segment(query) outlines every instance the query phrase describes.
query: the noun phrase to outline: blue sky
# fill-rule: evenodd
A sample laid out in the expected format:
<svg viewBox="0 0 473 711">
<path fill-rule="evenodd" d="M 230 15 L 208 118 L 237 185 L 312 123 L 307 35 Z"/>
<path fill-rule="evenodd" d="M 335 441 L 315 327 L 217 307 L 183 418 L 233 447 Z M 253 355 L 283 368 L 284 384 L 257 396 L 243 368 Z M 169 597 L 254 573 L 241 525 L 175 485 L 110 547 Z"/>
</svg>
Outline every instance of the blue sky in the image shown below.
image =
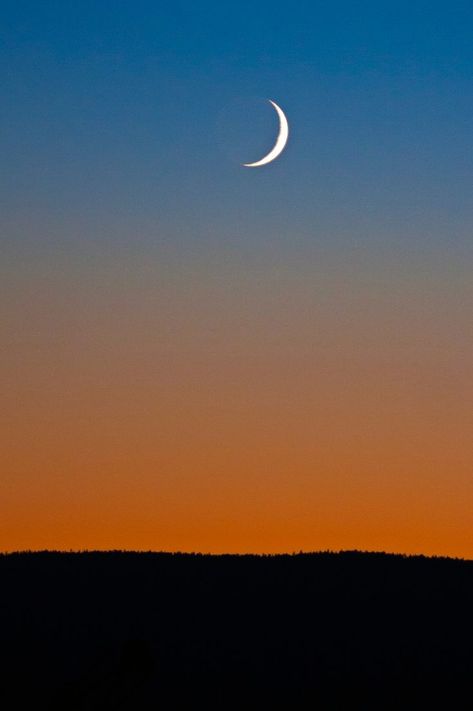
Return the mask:
<svg viewBox="0 0 473 711">
<path fill-rule="evenodd" d="M 284 550 L 352 548 L 471 555 L 473 366 L 471 316 L 473 305 L 473 6 L 469 3 L 403 2 L 134 2 L 4 0 L 0 5 L 0 296 L 2 420 L 0 521 L 7 548 L 150 548 L 174 550 Z M 273 143 L 278 125 L 266 99 L 274 99 L 286 112 L 291 130 L 287 148 L 277 160 L 262 169 L 247 170 L 239 164 L 260 157 Z"/>
<path fill-rule="evenodd" d="M 154 227 L 187 242 L 224 231 L 230 240 L 295 239 L 360 239 L 413 241 L 467 245 L 471 218 L 470 184 L 473 165 L 473 50 L 471 40 L 473 11 L 468 3 L 296 3 L 292 8 L 282 3 L 173 3 L 129 2 L 39 3 L 3 2 L 1 39 L 2 105 L 0 132 L 2 199 L 6 233 L 28 214 L 46 232 L 56 224 L 64 236 L 64 224 L 77 227 L 85 241 L 90 233 L 115 231 L 115 239 L 126 239 L 130 232 L 155 234 Z M 267 126 L 254 106 L 265 98 L 274 98 L 284 107 L 291 125 L 291 141 L 280 161 L 263 171 L 244 171 L 223 152 L 218 128 L 234 102 L 248 102 L 248 149 L 241 162 L 273 141 L 274 119 L 267 113 Z"/>
</svg>

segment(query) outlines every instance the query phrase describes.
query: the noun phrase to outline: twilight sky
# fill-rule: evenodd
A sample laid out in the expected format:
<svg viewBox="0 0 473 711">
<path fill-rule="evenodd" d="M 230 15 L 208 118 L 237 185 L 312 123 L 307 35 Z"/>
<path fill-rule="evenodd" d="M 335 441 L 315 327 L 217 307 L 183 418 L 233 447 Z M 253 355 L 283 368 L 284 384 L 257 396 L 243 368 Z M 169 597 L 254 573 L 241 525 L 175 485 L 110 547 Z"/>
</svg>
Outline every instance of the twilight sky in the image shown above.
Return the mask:
<svg viewBox="0 0 473 711">
<path fill-rule="evenodd" d="M 4 0 L 0 18 L 0 550 L 51 548 L 125 548 L 213 551 L 281 551 L 353 548 L 473 557 L 473 42 L 472 3 L 402 2 L 238 2 L 27 2 Z M 263 169 L 245 170 L 238 163 L 259 159 L 274 141 L 278 123 L 265 98 L 279 102 L 290 120 L 290 141 L 281 158 Z"/>
</svg>

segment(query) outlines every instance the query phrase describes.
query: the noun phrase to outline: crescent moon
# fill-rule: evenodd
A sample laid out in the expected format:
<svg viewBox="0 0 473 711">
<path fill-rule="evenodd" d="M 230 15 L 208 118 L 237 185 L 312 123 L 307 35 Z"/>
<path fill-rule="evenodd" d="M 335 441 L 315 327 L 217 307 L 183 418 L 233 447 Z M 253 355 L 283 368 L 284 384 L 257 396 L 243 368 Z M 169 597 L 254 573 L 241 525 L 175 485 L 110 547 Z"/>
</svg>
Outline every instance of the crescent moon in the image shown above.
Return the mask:
<svg viewBox="0 0 473 711">
<path fill-rule="evenodd" d="M 265 165 L 273 161 L 281 154 L 285 147 L 288 139 L 289 131 L 287 118 L 281 108 L 273 101 L 269 99 L 269 102 L 277 112 L 279 120 L 279 133 L 275 144 L 271 151 L 265 156 L 256 162 L 241 164 L 245 167 L 253 168 Z"/>
</svg>

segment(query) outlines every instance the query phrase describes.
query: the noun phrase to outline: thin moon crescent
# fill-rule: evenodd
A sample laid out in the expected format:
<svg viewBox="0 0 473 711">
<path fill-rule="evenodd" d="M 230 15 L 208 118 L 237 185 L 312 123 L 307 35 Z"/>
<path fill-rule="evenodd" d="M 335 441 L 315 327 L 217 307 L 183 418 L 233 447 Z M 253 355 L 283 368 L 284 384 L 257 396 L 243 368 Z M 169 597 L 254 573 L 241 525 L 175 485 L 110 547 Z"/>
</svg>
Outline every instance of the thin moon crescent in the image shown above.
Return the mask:
<svg viewBox="0 0 473 711">
<path fill-rule="evenodd" d="M 281 108 L 273 101 L 269 99 L 269 102 L 277 112 L 279 120 L 279 133 L 275 145 L 269 153 L 261 159 L 252 163 L 241 164 L 245 167 L 259 167 L 268 164 L 277 158 L 285 148 L 288 139 L 289 131 L 287 118 Z"/>
</svg>

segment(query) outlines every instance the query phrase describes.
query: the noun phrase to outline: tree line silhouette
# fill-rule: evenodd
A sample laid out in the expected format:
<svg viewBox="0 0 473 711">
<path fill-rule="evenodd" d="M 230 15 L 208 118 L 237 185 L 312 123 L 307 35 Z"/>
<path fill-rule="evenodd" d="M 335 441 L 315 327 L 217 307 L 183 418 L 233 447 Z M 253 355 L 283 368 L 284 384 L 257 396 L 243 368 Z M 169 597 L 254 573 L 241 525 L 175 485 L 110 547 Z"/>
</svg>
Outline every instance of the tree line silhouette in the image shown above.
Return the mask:
<svg viewBox="0 0 473 711">
<path fill-rule="evenodd" d="M 114 552 L 70 553 L 44 552 L 0 555 L 0 625 L 4 661 L 1 666 L 0 707 L 7 710 L 93 711 L 159 709 L 195 709 L 201 702 L 208 708 L 302 709 L 379 711 L 440 708 L 453 711 L 473 709 L 473 561 L 356 552 L 255 556 Z"/>
</svg>

